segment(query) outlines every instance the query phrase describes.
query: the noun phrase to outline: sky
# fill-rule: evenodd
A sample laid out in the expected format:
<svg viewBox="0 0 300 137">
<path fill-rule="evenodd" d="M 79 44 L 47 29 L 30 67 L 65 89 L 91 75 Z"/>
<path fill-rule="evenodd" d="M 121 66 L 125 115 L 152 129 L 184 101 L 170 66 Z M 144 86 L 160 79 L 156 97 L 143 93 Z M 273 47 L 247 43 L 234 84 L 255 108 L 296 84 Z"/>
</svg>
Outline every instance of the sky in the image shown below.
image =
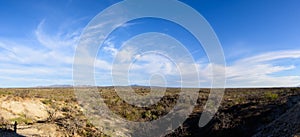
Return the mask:
<svg viewBox="0 0 300 137">
<path fill-rule="evenodd" d="M 218 37 L 224 52 L 226 64 L 226 87 L 291 87 L 300 85 L 300 11 L 299 7 L 300 1 L 296 0 L 229 0 L 225 1 L 219 0 L 182 0 L 183 3 L 193 8 L 203 16 L 211 26 Z M 82 34 L 94 17 L 105 9 L 119 2 L 114 0 L 29 0 L 25 1 L 13 0 L 6 1 L 2 0 L 0 4 L 0 87 L 29 87 L 55 85 L 73 85 L 73 70 L 74 58 L 78 44 L 82 39 Z M 189 77 L 196 74 L 191 72 L 191 66 L 196 66 L 200 87 L 211 87 L 213 65 L 209 60 L 204 49 L 191 33 L 181 26 L 171 21 L 155 18 L 143 18 L 133 20 L 121 25 L 112 32 L 99 47 L 95 64 L 95 73 L 96 85 L 103 86 L 128 84 L 147 85 L 152 84 L 160 86 L 164 84 L 175 87 L 179 85 L 181 81 L 180 76 Z M 112 71 L 121 71 L 123 67 L 117 61 L 132 63 L 126 74 L 128 83 L 113 78 Z M 142 46 L 146 52 L 147 46 L 156 51 L 138 55 Z M 114 20 L 113 16 L 108 17 L 107 22 Z M 184 66 L 185 70 L 179 70 L 180 66 Z M 166 52 L 156 52 L 162 50 Z M 163 41 L 162 43 L 156 41 Z"/>
</svg>

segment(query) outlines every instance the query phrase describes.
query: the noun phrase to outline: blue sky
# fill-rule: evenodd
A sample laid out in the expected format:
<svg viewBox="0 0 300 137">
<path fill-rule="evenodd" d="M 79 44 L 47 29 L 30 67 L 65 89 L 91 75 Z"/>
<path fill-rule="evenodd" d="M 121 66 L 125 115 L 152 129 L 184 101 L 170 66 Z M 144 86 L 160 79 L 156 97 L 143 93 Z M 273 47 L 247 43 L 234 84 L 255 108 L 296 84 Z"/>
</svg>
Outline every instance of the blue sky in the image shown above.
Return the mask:
<svg viewBox="0 0 300 137">
<path fill-rule="evenodd" d="M 262 87 L 285 86 L 295 86 L 300 84 L 300 11 L 299 7 L 300 1 L 296 0 L 230 0 L 226 1 L 218 0 L 183 0 L 182 2 L 192 7 L 205 17 L 212 27 L 217 35 L 224 51 L 226 62 L 227 87 Z M 76 46 L 85 27 L 97 14 L 106 8 L 118 2 L 113 0 L 91 0 L 87 1 L 73 0 L 53 0 L 45 1 L 30 0 L 24 1 L 10 0 L 8 1 L 0 1 L 0 72 L 0 87 L 25 87 L 64 84 L 72 84 L 72 67 Z M 180 26 L 166 20 L 150 18 L 144 18 L 131 21 L 115 30 L 108 38 L 99 52 L 96 64 L 96 79 L 98 85 L 112 85 L 111 70 L 112 62 L 116 54 L 123 52 L 118 50 L 125 41 L 141 33 L 150 32 L 166 33 L 184 44 L 192 54 L 199 73 L 200 80 L 203 87 L 209 87 L 211 80 L 211 66 L 201 46 L 190 33 Z M 160 72 L 165 74 L 169 86 L 178 86 L 178 70 L 174 69 L 176 65 L 167 59 L 163 59 L 158 55 L 145 55 L 137 60 L 130 74 L 131 84 L 148 84 L 148 80 L 152 73 Z M 124 55 L 128 56 L 130 52 L 126 50 Z M 149 37 L 147 41 L 158 39 Z M 134 45 L 133 41 L 127 42 Z"/>
</svg>

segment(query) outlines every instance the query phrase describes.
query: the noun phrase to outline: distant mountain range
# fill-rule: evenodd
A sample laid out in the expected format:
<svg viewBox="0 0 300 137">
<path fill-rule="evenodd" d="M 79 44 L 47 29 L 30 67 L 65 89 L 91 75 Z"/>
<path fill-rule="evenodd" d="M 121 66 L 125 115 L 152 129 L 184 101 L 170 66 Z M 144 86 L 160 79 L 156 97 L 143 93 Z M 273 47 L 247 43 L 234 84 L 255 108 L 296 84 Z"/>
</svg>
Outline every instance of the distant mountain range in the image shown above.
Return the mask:
<svg viewBox="0 0 300 137">
<path fill-rule="evenodd" d="M 73 85 L 49 85 L 47 86 L 37 86 L 37 88 L 64 88 L 65 86 L 65 88 L 69 87 L 73 87 Z"/>
<path fill-rule="evenodd" d="M 73 85 L 63 84 L 61 85 L 57 84 L 55 85 L 41 86 L 37 86 L 37 88 L 68 88 L 75 87 Z M 133 85 L 129 85 L 127 86 L 134 87 L 151 87 L 149 86 L 135 84 L 131 84 Z M 78 87 L 95 87 L 91 85 L 78 85 L 80 86 L 75 86 Z M 114 87 L 112 86 L 103 86 L 104 87 Z M 123 86 L 116 86 L 119 87 L 125 87 Z M 103 87 L 101 86 L 99 86 L 99 87 Z"/>
</svg>

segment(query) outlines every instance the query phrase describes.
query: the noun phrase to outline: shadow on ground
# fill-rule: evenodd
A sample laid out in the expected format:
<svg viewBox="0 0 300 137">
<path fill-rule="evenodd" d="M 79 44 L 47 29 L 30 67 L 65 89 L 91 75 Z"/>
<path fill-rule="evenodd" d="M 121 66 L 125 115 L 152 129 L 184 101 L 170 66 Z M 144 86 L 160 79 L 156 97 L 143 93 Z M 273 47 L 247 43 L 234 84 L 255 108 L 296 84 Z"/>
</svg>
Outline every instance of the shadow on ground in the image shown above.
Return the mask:
<svg viewBox="0 0 300 137">
<path fill-rule="evenodd" d="M 258 96 L 262 96 L 262 98 L 253 97 L 247 95 L 247 97 L 243 103 L 229 106 L 223 105 L 229 102 L 225 102 L 220 108 L 218 112 L 210 122 L 206 126 L 201 128 L 197 126 L 202 112 L 194 113 L 184 122 L 183 126 L 177 129 L 172 133 L 167 135 L 167 137 L 175 136 L 208 137 L 251 137 L 265 128 L 274 121 L 279 118 L 300 101 L 300 94 L 290 91 L 292 92 L 284 92 L 276 93 L 280 96 L 276 99 L 270 99 L 263 98 L 263 95 L 256 95 Z M 292 136 L 296 134 L 296 131 L 289 130 L 287 127 L 283 127 L 286 136 Z M 277 136 L 272 134 L 275 132 L 270 132 L 268 136 Z M 293 127 L 300 129 L 300 125 L 296 125 L 299 127 Z M 297 120 L 296 118 L 291 120 Z M 262 99 L 267 99 L 263 101 Z"/>
<path fill-rule="evenodd" d="M 21 135 L 20 135 L 17 133 L 11 130 L 4 129 L 0 128 L 0 137 L 26 137 Z"/>
</svg>

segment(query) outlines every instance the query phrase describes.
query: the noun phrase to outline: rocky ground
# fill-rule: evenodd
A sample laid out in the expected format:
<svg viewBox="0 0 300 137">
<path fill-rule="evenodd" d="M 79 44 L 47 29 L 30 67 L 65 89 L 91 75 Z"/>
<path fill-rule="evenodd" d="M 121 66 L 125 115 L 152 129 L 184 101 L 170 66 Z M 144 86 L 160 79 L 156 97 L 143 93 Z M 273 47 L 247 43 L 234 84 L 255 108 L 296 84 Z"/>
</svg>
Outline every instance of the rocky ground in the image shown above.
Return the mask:
<svg viewBox="0 0 300 137">
<path fill-rule="evenodd" d="M 300 128 L 299 120 L 300 122 L 298 103 L 300 100 L 300 89 L 292 88 L 279 88 L 275 89 L 227 89 L 221 106 L 211 122 L 202 128 L 199 128 L 197 124 L 201 114 L 201 108 L 198 112 L 196 111 L 187 119 L 182 128 L 179 128 L 174 132 L 166 136 L 182 136 L 227 137 L 227 136 L 234 137 L 249 137 L 254 136 L 261 137 L 259 136 L 278 137 L 292 137 L 296 135 Z M 200 98 L 199 103 L 201 107 L 205 102 L 205 98 Z M 203 91 L 204 93 L 209 91 Z"/>
<path fill-rule="evenodd" d="M 275 120 L 268 125 L 263 128 L 262 129 L 262 130 L 254 135 L 254 137 L 267 137 L 271 135 L 277 136 L 280 137 L 284 137 L 299 136 L 300 122 L 300 105 L 299 103 L 297 104 L 285 113 Z"/>
<path fill-rule="evenodd" d="M 97 130 L 93 125 L 91 125 L 84 115 L 81 109 L 74 98 L 73 94 L 72 89 L 2 89 L 0 92 L 0 137 L 13 136 L 43 137 L 78 136 L 104 136 L 101 132 Z M 17 129 L 17 133 L 12 132 L 14 122 L 18 122 Z"/>
<path fill-rule="evenodd" d="M 258 137 L 273 136 L 288 137 L 299 136 L 300 126 L 300 88 L 274 88 L 272 89 L 226 89 L 222 103 L 217 113 L 212 120 L 205 127 L 199 128 L 198 123 L 209 93 L 209 89 L 200 89 L 199 92 L 198 104 L 191 115 L 181 126 L 171 133 L 165 136 L 181 136 L 228 137 L 247 137 L 254 136 Z M 94 126 L 85 116 L 82 109 L 78 104 L 71 88 L 42 88 L 40 89 L 0 89 L 0 137 L 5 136 L 47 136 L 51 137 L 64 136 L 107 136 Z M 99 91 L 105 102 L 112 111 L 125 119 L 132 121 L 149 121 L 157 119 L 168 113 L 174 106 L 178 97 L 179 89 L 168 89 L 166 95 L 157 104 L 147 108 L 141 108 L 130 105 L 118 97 L 112 88 L 100 88 Z M 150 92 L 148 88 L 142 87 L 138 87 L 135 89 L 138 94 L 145 95 Z M 16 134 L 11 126 L 16 120 L 18 124 Z"/>
</svg>

